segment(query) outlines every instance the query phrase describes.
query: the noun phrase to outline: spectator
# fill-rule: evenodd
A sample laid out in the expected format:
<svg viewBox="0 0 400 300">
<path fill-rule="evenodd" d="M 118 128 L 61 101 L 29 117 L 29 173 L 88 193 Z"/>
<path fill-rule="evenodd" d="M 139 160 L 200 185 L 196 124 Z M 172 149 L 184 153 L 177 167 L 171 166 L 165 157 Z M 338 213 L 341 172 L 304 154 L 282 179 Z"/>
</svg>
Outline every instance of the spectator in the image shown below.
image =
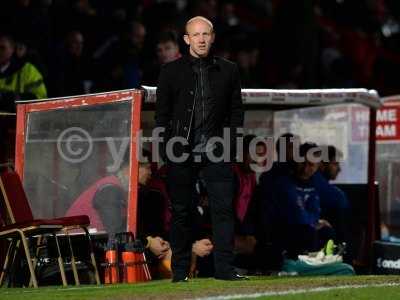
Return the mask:
<svg viewBox="0 0 400 300">
<path fill-rule="evenodd" d="M 15 58 L 16 45 L 14 39 L 8 35 L 0 35 L 0 110 L 15 111 L 15 100 L 27 100 L 45 98 L 47 97 L 47 91 L 41 73 L 37 70 L 35 66 L 28 62 Z"/>
<path fill-rule="evenodd" d="M 261 80 L 259 72 L 257 68 L 258 64 L 258 54 L 259 50 L 255 47 L 241 46 L 243 47 L 237 51 L 236 58 L 238 65 L 239 71 L 243 88 L 261 88 Z"/>
<path fill-rule="evenodd" d="M 85 51 L 84 42 L 84 38 L 81 32 L 77 31 L 71 31 L 66 36 L 63 47 L 57 59 L 53 64 L 50 77 L 51 81 L 51 91 L 52 96 L 63 96 L 80 95 L 90 93 L 93 83 L 91 72 L 92 65 Z"/>
<path fill-rule="evenodd" d="M 157 56 L 159 64 L 162 65 L 173 61 L 181 57 L 181 52 L 180 54 L 179 46 L 175 32 L 169 31 L 171 32 L 165 32 L 165 35 L 160 37 L 158 41 L 157 48 Z"/>
<path fill-rule="evenodd" d="M 49 41 L 52 27 L 48 1 L 16 0 L 11 1 L 2 1 L 1 4 L 0 20 L 1 24 L 1 28 L 6 28 L 7 32 L 12 34 L 15 40 L 22 41 L 26 44 L 28 48 L 34 51 L 39 50 L 45 51 Z"/>
<path fill-rule="evenodd" d="M 157 60 L 145 69 L 142 82 L 143 85 L 148 85 L 155 86 L 157 83 L 158 76 L 160 72 L 161 66 L 167 63 L 174 61 L 182 56 L 180 52 L 179 45 L 176 33 L 173 31 L 165 31 L 160 34 L 157 40 L 156 49 Z"/>
<path fill-rule="evenodd" d="M 85 46 L 89 51 L 93 51 L 97 45 L 101 40 L 103 33 L 102 23 L 104 22 L 98 12 L 98 9 L 95 2 L 88 0 L 73 0 L 69 1 L 53 1 L 53 10 L 56 10 L 53 14 L 54 33 L 56 38 L 59 37 L 63 38 L 65 36 L 72 30 L 80 31 L 85 38 Z"/>
<path fill-rule="evenodd" d="M 202 14 L 214 21 L 218 38 L 215 49 L 218 55 L 229 59 L 236 45 L 252 50 L 240 50 L 237 59 L 239 65 L 243 67 L 243 86 L 281 88 L 309 87 L 314 88 L 346 88 L 361 84 L 368 88 L 377 89 L 380 95 L 397 94 L 396 70 L 399 63 L 398 31 L 399 7 L 394 1 L 339 1 L 331 0 L 310 2 L 299 4 L 288 1 L 217 1 L 213 0 L 179 1 L 107 1 L 73 0 L 69 1 L 31 0 L 2 1 L 0 13 L 0 27 L 11 34 L 27 48 L 26 58 L 40 70 L 46 79 L 47 64 L 57 59 L 55 48 L 59 45 L 59 37 L 63 37 L 72 30 L 81 32 L 85 38 L 85 48 L 88 55 L 98 49 L 93 57 L 99 59 L 97 91 L 106 91 L 124 88 L 137 87 L 141 81 L 142 64 L 149 65 L 151 49 L 142 48 L 140 56 L 126 61 L 119 51 L 111 51 L 121 40 L 125 40 L 129 31 L 138 33 L 139 41 L 145 30 L 152 40 L 155 34 L 164 30 L 181 28 L 183 21 L 191 15 Z M 258 43 L 257 47 L 241 42 L 246 36 Z M 128 24 L 136 23 L 143 20 L 142 27 L 129 28 Z M 327 34 L 332 36 L 335 40 L 326 40 Z M 46 58 L 43 67 L 40 58 Z M 109 49 L 112 54 L 104 56 Z M 219 42 L 226 41 L 226 45 Z"/>
<path fill-rule="evenodd" d="M 111 37 L 96 50 L 93 56 L 97 64 L 97 73 L 99 74 L 98 83 L 98 89 L 102 91 L 116 90 L 139 87 L 142 74 L 141 68 L 141 64 L 143 60 L 144 54 L 143 50 L 146 36 L 146 27 L 140 22 L 136 21 L 132 21 L 127 23 L 122 34 Z"/>
</svg>

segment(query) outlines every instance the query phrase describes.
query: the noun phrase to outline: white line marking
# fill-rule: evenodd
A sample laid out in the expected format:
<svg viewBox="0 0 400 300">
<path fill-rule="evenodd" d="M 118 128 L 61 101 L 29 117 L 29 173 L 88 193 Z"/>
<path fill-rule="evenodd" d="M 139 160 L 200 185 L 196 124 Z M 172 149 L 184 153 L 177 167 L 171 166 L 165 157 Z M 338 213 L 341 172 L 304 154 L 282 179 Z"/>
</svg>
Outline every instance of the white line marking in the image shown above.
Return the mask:
<svg viewBox="0 0 400 300">
<path fill-rule="evenodd" d="M 400 283 L 388 283 L 384 284 L 374 284 L 352 285 L 346 285 L 331 287 L 321 287 L 305 289 L 295 289 L 283 291 L 277 291 L 263 292 L 248 294 L 238 294 L 215 296 L 199 298 L 193 298 L 196 300 L 222 300 L 248 298 L 254 298 L 274 296 L 287 295 L 293 295 L 305 293 L 311 293 L 324 292 L 334 290 L 353 289 L 357 289 L 371 287 L 387 287 L 400 286 Z"/>
</svg>

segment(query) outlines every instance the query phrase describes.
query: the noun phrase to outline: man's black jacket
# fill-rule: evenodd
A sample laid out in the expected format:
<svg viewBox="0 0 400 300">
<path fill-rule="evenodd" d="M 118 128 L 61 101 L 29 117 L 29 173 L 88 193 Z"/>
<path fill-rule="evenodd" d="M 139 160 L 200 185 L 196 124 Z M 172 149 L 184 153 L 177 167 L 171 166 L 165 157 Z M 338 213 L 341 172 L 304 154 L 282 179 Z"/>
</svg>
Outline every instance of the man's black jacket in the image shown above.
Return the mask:
<svg viewBox="0 0 400 300">
<path fill-rule="evenodd" d="M 164 138 L 166 143 L 171 137 L 183 137 L 188 141 L 190 136 L 192 118 L 196 88 L 196 78 L 192 68 L 191 61 L 188 56 L 185 56 L 165 65 L 161 70 L 158 83 L 157 92 L 156 112 L 155 117 L 157 127 L 165 128 Z M 224 127 L 231 129 L 231 152 L 234 148 L 236 129 L 242 127 L 243 123 L 243 112 L 241 94 L 240 80 L 237 67 L 234 63 L 219 57 L 212 57 L 212 66 L 209 70 L 209 79 L 213 102 L 216 101 L 215 108 L 215 115 L 218 125 L 218 131 L 215 136 L 222 136 Z M 174 151 L 175 155 L 179 156 L 183 151 L 183 147 L 178 146 Z M 165 157 L 162 149 L 161 154 Z"/>
</svg>

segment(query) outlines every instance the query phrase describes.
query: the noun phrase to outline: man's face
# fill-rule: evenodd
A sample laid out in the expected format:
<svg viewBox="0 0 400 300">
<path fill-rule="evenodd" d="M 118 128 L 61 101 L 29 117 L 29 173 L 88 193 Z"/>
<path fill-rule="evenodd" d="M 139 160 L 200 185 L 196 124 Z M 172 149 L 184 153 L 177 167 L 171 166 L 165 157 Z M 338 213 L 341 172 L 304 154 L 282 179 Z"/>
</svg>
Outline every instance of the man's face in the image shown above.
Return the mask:
<svg viewBox="0 0 400 300">
<path fill-rule="evenodd" d="M 176 44 L 171 41 L 166 41 L 168 42 L 162 42 L 157 44 L 157 54 L 158 60 L 160 64 L 164 64 L 170 62 L 174 60 L 178 57 L 179 52 L 179 48 L 177 44 Z"/>
<path fill-rule="evenodd" d="M 256 147 L 256 162 L 255 162 L 258 166 L 262 167 L 266 165 L 266 161 L 267 162 L 265 157 L 267 152 L 267 149 L 265 144 L 257 144 Z"/>
<path fill-rule="evenodd" d="M 325 173 L 329 180 L 335 180 L 337 177 L 341 170 L 339 162 L 338 163 L 335 159 L 334 161 L 332 161 L 327 164 L 326 165 L 325 169 Z"/>
<path fill-rule="evenodd" d="M 7 64 L 10 60 L 14 52 L 14 48 L 15 49 L 11 42 L 6 38 L 0 38 L 0 66 L 3 65 Z"/>
<path fill-rule="evenodd" d="M 141 164 L 139 167 L 139 183 L 143 185 L 146 185 L 150 179 L 151 177 L 151 168 L 149 163 L 144 163 L 146 164 Z"/>
<path fill-rule="evenodd" d="M 82 55 L 84 40 L 82 34 L 78 33 L 74 33 L 69 36 L 67 42 L 67 46 L 68 50 L 71 54 L 72 55 L 76 57 L 80 57 Z"/>
<path fill-rule="evenodd" d="M 207 57 L 210 50 L 211 46 L 214 41 L 215 36 L 209 24 L 202 20 L 195 20 L 188 24 L 187 29 L 187 33 L 184 37 L 185 42 L 190 47 L 189 51 L 191 55 L 198 58 L 203 57 Z"/>
<path fill-rule="evenodd" d="M 133 45 L 139 49 L 142 49 L 144 45 L 146 35 L 146 31 L 145 27 L 141 24 L 137 23 L 139 24 L 133 24 L 130 31 L 128 35 L 128 38 L 132 44 Z"/>
<path fill-rule="evenodd" d="M 304 162 L 300 163 L 296 163 L 296 175 L 295 173 L 296 178 L 302 181 L 308 181 L 315 173 L 318 169 L 319 167 L 319 163 L 317 162 L 312 162 L 307 160 Z"/>
</svg>

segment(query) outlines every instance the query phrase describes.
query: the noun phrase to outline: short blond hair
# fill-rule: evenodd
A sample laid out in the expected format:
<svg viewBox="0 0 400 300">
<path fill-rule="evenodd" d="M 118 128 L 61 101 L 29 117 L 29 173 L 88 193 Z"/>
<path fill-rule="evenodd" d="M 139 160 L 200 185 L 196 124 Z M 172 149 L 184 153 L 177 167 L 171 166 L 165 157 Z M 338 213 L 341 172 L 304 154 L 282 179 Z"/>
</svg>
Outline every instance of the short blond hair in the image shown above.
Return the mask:
<svg viewBox="0 0 400 300">
<path fill-rule="evenodd" d="M 202 16 L 196 16 L 192 18 L 187 21 L 185 27 L 186 35 L 188 32 L 188 27 L 190 24 L 191 23 L 195 21 L 200 20 L 206 23 L 210 26 L 211 32 L 213 32 L 213 25 L 211 21 L 206 18 Z"/>
</svg>

